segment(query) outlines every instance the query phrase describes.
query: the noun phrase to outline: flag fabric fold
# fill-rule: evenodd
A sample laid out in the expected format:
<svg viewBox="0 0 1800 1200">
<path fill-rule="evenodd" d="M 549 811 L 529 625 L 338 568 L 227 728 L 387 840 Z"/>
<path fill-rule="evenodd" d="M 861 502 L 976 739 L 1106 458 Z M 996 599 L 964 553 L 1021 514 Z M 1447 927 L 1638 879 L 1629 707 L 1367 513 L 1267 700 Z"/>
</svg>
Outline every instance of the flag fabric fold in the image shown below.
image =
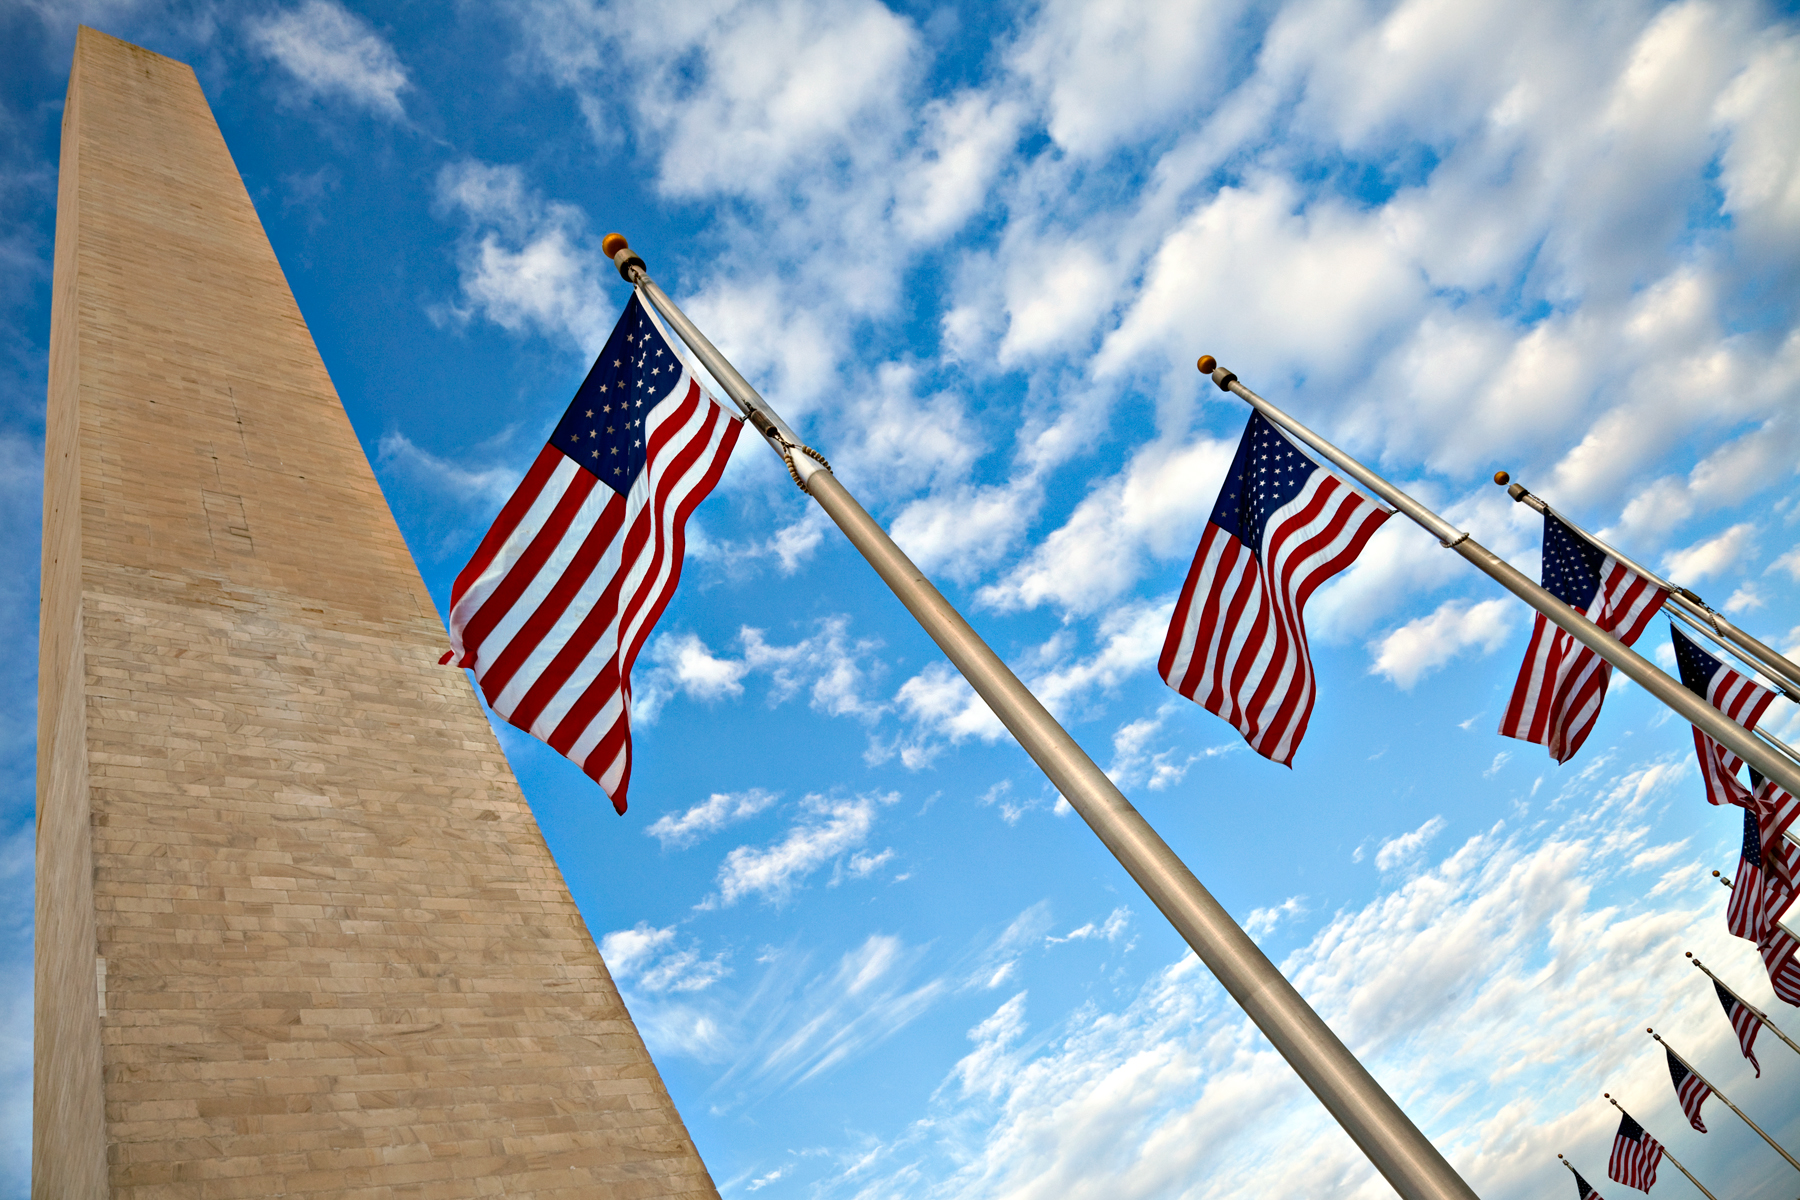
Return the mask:
<svg viewBox="0 0 1800 1200">
<path fill-rule="evenodd" d="M 1759 951 L 1776 997 L 1791 1005 L 1800 1006 L 1800 961 L 1795 960 L 1800 948 L 1800 940 L 1779 925 L 1759 944 Z"/>
<path fill-rule="evenodd" d="M 1758 1078 L 1760 1078 L 1760 1066 L 1753 1052 L 1754 1041 L 1764 1025 L 1759 1015 L 1720 983 L 1715 980 L 1715 989 L 1725 1013 L 1737 1036 L 1742 1054 L 1752 1065 Z"/>
<path fill-rule="evenodd" d="M 1302 615 L 1306 600 L 1325 580 L 1350 565 L 1392 511 L 1361 494 L 1311 459 L 1260 413 L 1252 413 L 1207 524 L 1172 617 L 1158 664 L 1159 674 L 1174 689 L 1232 724 L 1258 754 L 1289 766 L 1308 725 L 1315 698 L 1315 682 Z"/>
<path fill-rule="evenodd" d="M 1611 664 L 1539 612 L 1521 669 L 1499 731 L 1503 735 L 1543 745 L 1557 762 L 1565 762 L 1579 750 L 1597 722 L 1610 677 Z M 1668 592 L 1633 572 L 1550 513 L 1545 513 L 1541 584 L 1544 588 L 1628 646 L 1636 641 L 1665 600 Z"/>
<path fill-rule="evenodd" d="M 1776 694 L 1711 655 L 1672 624 L 1670 630 L 1681 680 L 1688 689 L 1747 730 L 1753 730 Z M 1746 805 L 1752 792 L 1736 776 L 1743 763 L 1739 757 L 1694 726 L 1693 735 L 1708 803 Z"/>
<path fill-rule="evenodd" d="M 1701 1114 L 1701 1109 L 1705 1100 L 1712 1095 L 1712 1089 L 1677 1058 L 1672 1050 L 1665 1047 L 1668 1065 L 1678 1100 L 1692 1127 L 1703 1134 L 1707 1132 Z"/>
<path fill-rule="evenodd" d="M 677 587 L 685 549 L 685 522 L 721 477 L 741 427 L 697 381 L 635 294 L 562 419 L 453 586 L 449 627 L 453 649 L 444 659 L 471 669 L 492 710 L 572 760 L 605 790 L 617 811 L 625 812 L 631 772 L 630 669 Z"/>
<path fill-rule="evenodd" d="M 1632 1118 L 1621 1110 L 1621 1122 L 1616 1134 L 1608 1169 L 1609 1178 L 1635 1189 L 1649 1192 L 1655 1181 L 1657 1168 L 1663 1156 L 1663 1147 Z"/>
<path fill-rule="evenodd" d="M 1777 932 L 1779 922 L 1795 902 L 1795 880 L 1800 874 L 1800 849 L 1781 834 L 1784 805 L 1774 798 L 1772 785 L 1757 777 L 1758 786 L 1743 809 L 1744 840 L 1726 911 L 1728 929 L 1733 935 L 1761 944 Z M 1791 823 L 1791 814 L 1784 818 Z"/>
</svg>

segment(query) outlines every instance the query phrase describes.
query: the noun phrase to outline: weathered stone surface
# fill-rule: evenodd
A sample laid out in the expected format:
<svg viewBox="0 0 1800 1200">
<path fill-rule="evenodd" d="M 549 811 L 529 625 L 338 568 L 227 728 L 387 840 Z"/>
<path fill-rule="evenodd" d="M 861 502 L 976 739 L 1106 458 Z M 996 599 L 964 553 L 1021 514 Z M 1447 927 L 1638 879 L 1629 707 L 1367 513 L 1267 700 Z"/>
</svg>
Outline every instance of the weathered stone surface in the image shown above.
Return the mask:
<svg viewBox="0 0 1800 1200">
<path fill-rule="evenodd" d="M 436 664 L 447 639 L 331 384 L 191 69 L 86 28 L 78 38 L 63 129 L 49 396 L 41 647 L 34 1195 L 45 1197 L 685 1197 L 717 1194 L 566 889 L 464 674 Z"/>
</svg>

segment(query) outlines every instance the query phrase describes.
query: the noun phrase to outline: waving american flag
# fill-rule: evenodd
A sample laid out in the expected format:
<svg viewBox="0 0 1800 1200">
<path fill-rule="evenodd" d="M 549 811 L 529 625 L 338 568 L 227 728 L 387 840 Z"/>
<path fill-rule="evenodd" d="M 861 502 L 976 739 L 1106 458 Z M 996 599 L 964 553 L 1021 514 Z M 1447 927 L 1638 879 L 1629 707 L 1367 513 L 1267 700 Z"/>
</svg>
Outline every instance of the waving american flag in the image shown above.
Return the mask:
<svg viewBox="0 0 1800 1200">
<path fill-rule="evenodd" d="M 1260 413 L 1252 413 L 1178 600 L 1159 661 L 1159 673 L 1172 688 L 1235 725 L 1253 749 L 1274 761 L 1288 766 L 1306 730 L 1315 697 L 1314 678 L 1302 616 L 1305 601 L 1326 579 L 1351 564 L 1391 511 L 1358 493 L 1331 472 L 1313 462 Z"/>
<path fill-rule="evenodd" d="M 1726 665 L 1671 625 L 1670 632 L 1682 682 L 1688 689 L 1746 729 L 1753 730 L 1773 700 L 1775 693 Z M 1736 777 L 1743 760 L 1695 727 L 1692 732 L 1709 803 L 1748 805 L 1751 791 Z M 1783 814 L 1788 824 L 1792 821 L 1792 812 Z"/>
<path fill-rule="evenodd" d="M 1763 1026 L 1761 1015 L 1745 1003 L 1722 984 L 1715 980 L 1715 990 L 1723 1008 L 1738 1038 L 1742 1054 L 1755 1068 L 1756 1076 L 1760 1079 L 1760 1066 L 1753 1052 L 1754 1043 Z"/>
<path fill-rule="evenodd" d="M 1642 1126 L 1621 1109 L 1621 1122 L 1617 1131 L 1608 1167 L 1609 1178 L 1635 1189 L 1649 1192 L 1655 1181 L 1656 1171 L 1664 1153 L 1662 1146 L 1644 1130 Z"/>
<path fill-rule="evenodd" d="M 685 521 L 722 475 L 741 426 L 700 386 L 634 296 L 561 421 L 453 586 L 449 624 L 453 651 L 444 659 L 472 669 L 493 710 L 574 761 L 606 791 L 618 813 L 624 813 L 631 769 L 630 672 L 634 660 L 676 589 L 685 552 Z"/>
<path fill-rule="evenodd" d="M 1555 760 L 1564 763 L 1578 751 L 1597 721 L 1610 676 L 1611 665 L 1541 613 L 1536 618 L 1527 653 L 1499 731 L 1503 735 L 1544 745 Z M 1543 546 L 1542 585 L 1555 596 L 1628 646 L 1635 642 L 1666 598 L 1667 592 L 1636 574 L 1546 511 Z"/>
<path fill-rule="evenodd" d="M 1671 1050 L 1665 1047 L 1668 1066 L 1679 1102 L 1692 1127 L 1702 1133 L 1707 1132 L 1701 1113 L 1703 1102 L 1713 1094 L 1712 1089 L 1700 1076 L 1692 1072 Z"/>
</svg>

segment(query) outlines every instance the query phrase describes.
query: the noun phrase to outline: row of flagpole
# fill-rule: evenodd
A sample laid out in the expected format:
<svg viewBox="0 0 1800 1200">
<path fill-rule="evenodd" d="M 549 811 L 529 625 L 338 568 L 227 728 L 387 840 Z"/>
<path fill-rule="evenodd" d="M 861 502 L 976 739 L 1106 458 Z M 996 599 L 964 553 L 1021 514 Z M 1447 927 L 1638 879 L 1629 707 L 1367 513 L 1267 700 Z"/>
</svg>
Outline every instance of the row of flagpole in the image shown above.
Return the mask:
<svg viewBox="0 0 1800 1200">
<path fill-rule="evenodd" d="M 1357 481 L 1474 565 L 1599 655 L 1687 721 L 1793 795 L 1800 795 L 1800 763 L 1751 733 L 1662 672 L 1619 639 L 1527 577 L 1491 551 L 1318 434 L 1242 384 L 1235 375 L 1205 355 L 1197 365 L 1220 389 L 1236 394 L 1272 422 L 1288 430 Z"/>
<path fill-rule="evenodd" d="M 1647 1192 L 1654 1183 L 1656 1167 L 1665 1157 L 1709 1200 L 1718 1200 L 1668 1149 L 1666 1144 L 1650 1135 L 1609 1092 L 1602 1096 L 1620 1112 L 1621 1120 L 1607 1168 L 1608 1179 Z M 1705 1099 L 1716 1096 L 1793 1168 L 1800 1171 L 1800 1162 L 1651 1027 L 1645 1031 L 1666 1051 L 1678 1102 L 1696 1130 L 1706 1133 L 1700 1111 Z M 1753 1018 L 1756 1026 L 1747 1034 L 1739 1032 L 1740 1046 L 1749 1062 L 1756 1063 L 1751 1051 L 1755 1034 L 1765 1027 L 1799 1055 L 1800 1046 L 1774 1025 L 1765 1012 L 1755 1008 L 1689 951 L 1685 956 L 1712 981 L 1722 1000 L 1727 995 Z M 1579 1200 L 1598 1199 L 1598 1193 L 1567 1157 L 1558 1152 L 1557 1158 L 1576 1176 Z"/>
<path fill-rule="evenodd" d="M 793 481 L 822 507 L 1396 1191 L 1408 1200 L 1466 1200 L 1476 1194 L 1125 797 L 839 481 L 822 455 L 804 443 L 647 273 L 644 262 L 617 233 L 602 242 L 621 274 L 635 289 L 652 319 L 660 314 L 749 422 L 785 463 Z M 1641 621 L 1623 639 L 1527 577 L 1441 517 L 1239 382 L 1208 355 L 1198 364 L 1219 388 L 1243 399 L 1264 420 L 1287 431 L 1541 613 L 1545 619 L 1620 670 L 1753 770 L 1793 794 L 1800 794 L 1800 760 L 1775 739 L 1765 740 L 1673 680 L 1628 648 L 1665 596 L 1687 623 L 1776 682 L 1790 696 L 1800 693 L 1800 669 L 1706 606 L 1703 600 L 1647 572 L 1608 547 L 1608 555 L 1662 589 L 1650 602 L 1647 586 L 1635 592 Z M 583 763 L 622 810 L 629 776 L 629 726 L 617 701 L 647 626 L 638 625 L 606 687 L 613 688 L 599 716 L 578 704 L 565 716 L 531 697 L 552 695 L 541 683 L 521 700 L 505 691 L 504 678 L 514 667 L 483 644 L 493 623 L 479 614 L 491 595 L 513 604 L 512 593 L 493 584 L 520 562 L 518 524 L 541 491 L 510 503 L 458 584 L 451 618 L 453 657 L 475 670 L 497 711 Z M 647 392 L 607 393 L 608 387 L 645 389 L 648 357 L 634 363 L 635 337 L 624 320 L 614 334 L 621 361 L 611 361 L 609 374 L 598 364 L 576 400 L 608 412 L 608 400 L 619 406 L 620 417 L 600 417 L 586 436 L 599 439 L 598 425 L 622 420 L 624 433 L 607 425 L 607 439 L 584 442 L 576 404 L 543 458 L 544 477 L 534 487 L 550 487 L 560 477 L 547 474 L 566 454 L 581 461 L 610 446 L 607 464 L 634 463 L 633 471 L 657 469 L 658 445 L 647 422 L 657 413 L 676 414 L 674 405 L 641 412 Z M 1309 585 L 1346 565 L 1386 515 L 1307 462 L 1317 496 L 1338 488 L 1335 514 L 1357 507 L 1361 523 L 1347 543 L 1351 549 L 1312 564 Z M 1290 622 L 1300 646 L 1297 722 L 1288 709 L 1279 747 L 1251 744 L 1274 761 L 1287 762 L 1311 712 L 1310 665 L 1293 596 L 1277 598 L 1292 608 L 1275 615 Z M 1166 668 L 1165 680 L 1230 720 L 1250 739 L 1264 714 L 1240 712 L 1238 696 L 1200 698 L 1193 686 L 1213 665 L 1193 662 L 1179 683 Z M 1250 502 L 1252 492 L 1264 503 L 1284 485 L 1266 466 L 1259 477 L 1245 466 L 1236 479 L 1247 508 L 1260 523 L 1266 513 Z M 716 479 L 736 433 L 685 416 L 692 438 L 712 438 L 707 460 Z M 1519 486 L 1513 498 L 1546 511 L 1549 507 Z M 641 493 L 608 479 L 630 506 Z M 1284 441 L 1277 453 L 1292 460 L 1304 459 Z M 1248 427 L 1238 458 L 1249 454 L 1254 433 Z M 1560 762 L 1579 746 L 1582 727 L 1565 754 L 1551 749 Z M 1178 631 L 1172 624 L 1165 658 L 1173 654 Z M 1201 554 L 1190 577 L 1189 594 L 1202 569 Z M 655 586 L 673 591 L 673 575 Z M 556 712 L 560 725 L 537 713 Z"/>
</svg>

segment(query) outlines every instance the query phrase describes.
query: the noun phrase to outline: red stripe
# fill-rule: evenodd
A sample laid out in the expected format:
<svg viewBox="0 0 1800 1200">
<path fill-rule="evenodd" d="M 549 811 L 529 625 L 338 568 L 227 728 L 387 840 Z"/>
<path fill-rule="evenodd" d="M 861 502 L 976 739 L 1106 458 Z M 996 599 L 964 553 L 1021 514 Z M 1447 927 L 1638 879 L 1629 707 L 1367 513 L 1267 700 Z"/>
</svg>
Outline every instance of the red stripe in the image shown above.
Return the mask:
<svg viewBox="0 0 1800 1200">
<path fill-rule="evenodd" d="M 651 537 L 662 523 L 662 510 L 670 492 L 706 449 L 708 443 L 697 434 L 681 445 L 671 469 L 657 478 L 658 490 L 634 523 L 633 536 L 642 530 L 644 536 L 635 546 L 628 542 L 621 564 L 620 579 L 628 573 L 627 562 L 636 562 L 642 546 L 654 541 L 651 560 L 637 591 L 629 597 L 617 623 L 621 634 L 637 610 L 649 599 L 644 586 L 653 584 L 665 551 L 664 539 Z M 621 658 L 621 646 L 615 646 L 613 660 L 618 673 L 609 684 L 603 670 L 569 709 L 548 741 L 565 754 L 619 687 L 618 680 L 628 675 L 632 658 Z M 697 486 L 689 496 L 695 505 L 706 493 Z M 652 446 L 659 451 L 669 440 L 663 437 Z M 702 433 L 709 431 L 713 423 L 709 420 L 702 428 Z M 678 575 L 679 566 L 671 569 L 671 576 Z M 678 519 L 686 520 L 685 510 Z"/>
<path fill-rule="evenodd" d="M 517 489 L 508 500 L 471 559 L 453 583 L 451 609 L 471 585 L 488 567 L 535 501 L 564 457 L 553 445 L 546 444 Z"/>
<path fill-rule="evenodd" d="M 483 682 L 495 695 L 499 695 L 561 618 L 601 561 L 623 522 L 627 502 L 624 496 L 614 493 L 607 501 L 597 521 L 555 584 L 528 620 L 524 623 L 492 666 L 484 673 Z"/>
<path fill-rule="evenodd" d="M 1172 685 L 1176 682 L 1169 677 L 1176 658 L 1180 654 L 1182 635 L 1191 617 L 1190 609 L 1206 560 L 1210 544 L 1219 528 L 1208 521 L 1175 607 L 1158 664 L 1159 676 Z M 1190 655 L 1190 670 L 1193 661 Z"/>
<path fill-rule="evenodd" d="M 495 590 L 471 617 L 464 628 L 463 643 L 466 651 L 475 655 L 485 638 L 505 616 L 562 540 L 598 480 L 583 469 L 578 472 L 557 503 L 550 517 L 515 563 L 511 565 Z"/>
</svg>

